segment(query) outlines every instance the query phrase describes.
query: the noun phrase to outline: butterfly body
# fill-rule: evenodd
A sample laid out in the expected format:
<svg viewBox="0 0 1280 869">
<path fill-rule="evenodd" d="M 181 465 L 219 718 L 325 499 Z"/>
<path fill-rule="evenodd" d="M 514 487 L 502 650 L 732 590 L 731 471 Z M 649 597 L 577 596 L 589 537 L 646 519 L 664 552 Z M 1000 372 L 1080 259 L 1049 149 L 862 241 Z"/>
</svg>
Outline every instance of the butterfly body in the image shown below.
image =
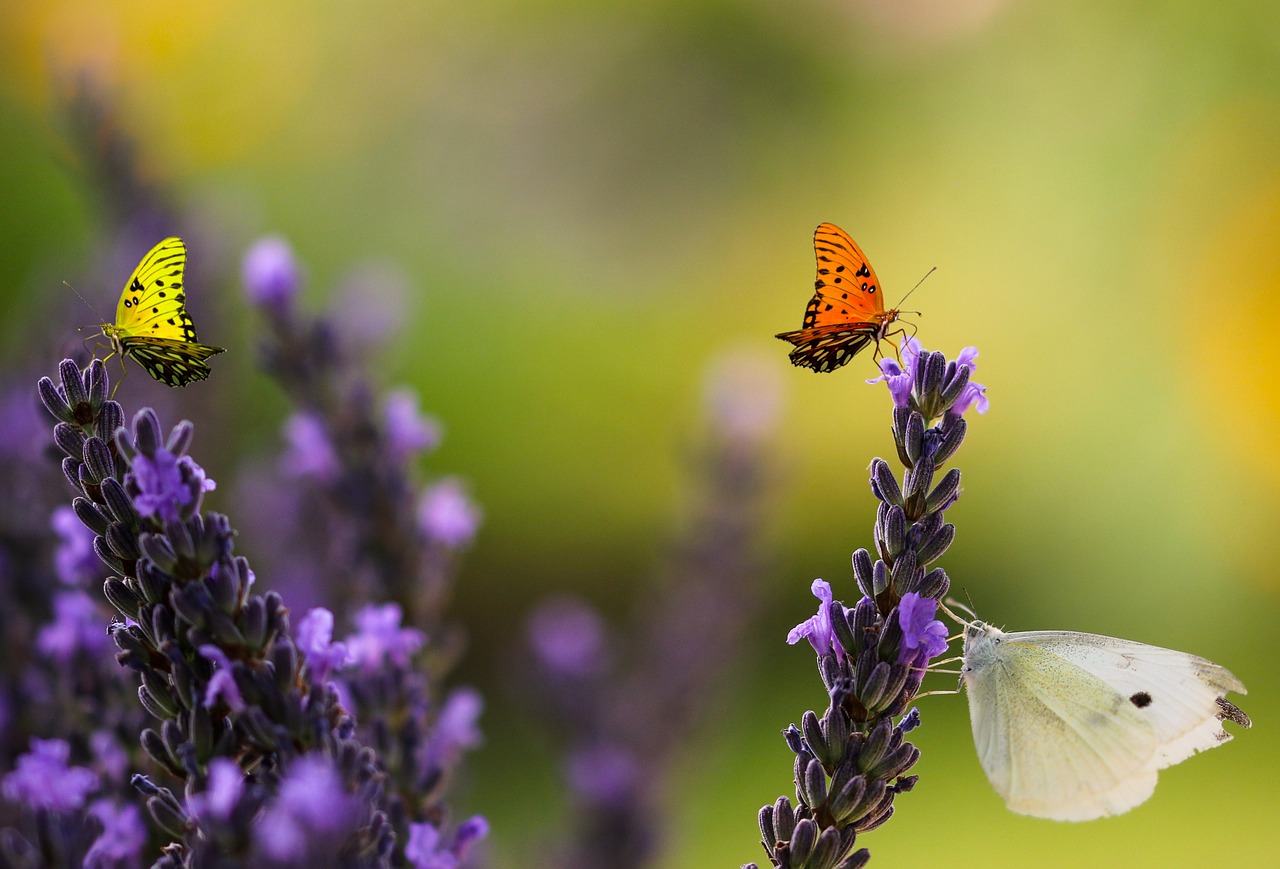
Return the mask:
<svg viewBox="0 0 1280 869">
<path fill-rule="evenodd" d="M 900 317 L 898 309 L 885 309 L 880 284 L 866 257 L 849 235 L 833 224 L 824 222 L 815 229 L 814 242 L 817 271 L 814 296 L 807 305 L 801 328 L 775 336 L 796 346 L 789 356 L 793 364 L 820 372 L 828 372 L 843 365 L 870 343 L 878 344 L 889 337 L 891 325 Z"/>
<path fill-rule="evenodd" d="M 984 771 L 1011 811 L 1054 820 L 1081 821 L 1125 812 L 1146 800 L 1154 790 L 1158 770 L 1232 739 L 1222 726 L 1224 719 L 1249 727 L 1249 717 L 1224 698 L 1227 691 L 1245 693 L 1244 685 L 1223 667 L 1193 655 L 1121 639 L 1068 631 L 1004 632 L 976 620 L 966 625 L 962 672 L 969 699 L 974 742 Z"/>
<path fill-rule="evenodd" d="M 143 258 L 125 286 L 118 303 L 115 323 L 101 323 L 102 335 L 110 341 L 113 352 L 134 359 L 155 379 L 170 386 L 184 386 L 189 382 L 206 379 L 211 371 L 205 361 L 218 353 L 224 352 L 223 348 L 198 343 L 194 324 L 185 307 L 185 277 L 186 249 L 182 239 L 171 237 L 160 242 Z"/>
</svg>

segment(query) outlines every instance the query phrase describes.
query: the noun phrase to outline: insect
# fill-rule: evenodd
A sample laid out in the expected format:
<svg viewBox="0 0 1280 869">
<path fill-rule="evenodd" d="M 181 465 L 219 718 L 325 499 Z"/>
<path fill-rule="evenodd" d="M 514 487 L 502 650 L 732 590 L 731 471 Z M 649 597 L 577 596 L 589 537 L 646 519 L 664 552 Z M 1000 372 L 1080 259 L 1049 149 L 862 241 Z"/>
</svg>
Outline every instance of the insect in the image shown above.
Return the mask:
<svg viewBox="0 0 1280 869">
<path fill-rule="evenodd" d="M 101 323 L 102 335 L 110 341 L 112 350 L 107 359 L 117 353 L 135 360 L 155 379 L 170 386 L 184 386 L 190 382 L 207 378 L 211 370 L 204 361 L 216 354 L 224 352 L 223 348 L 198 343 L 193 322 L 185 307 L 184 269 L 186 261 L 186 246 L 180 238 L 169 237 L 160 242 L 145 255 L 126 284 L 118 304 L 115 323 Z"/>
<path fill-rule="evenodd" d="M 1225 668 L 1193 655 L 1112 637 L 1067 631 L 1005 632 L 977 620 L 965 623 L 962 678 L 968 693 L 973 735 L 980 762 L 992 785 L 1013 812 L 1054 820 L 1081 821 L 1126 812 L 1149 798 L 1156 784 L 1157 771 L 1231 739 L 1222 722 L 1251 727 L 1249 716 L 1225 698 L 1227 692 L 1247 693 L 1242 683 Z"/>
<path fill-rule="evenodd" d="M 806 307 L 801 329 L 776 335 L 796 346 L 788 356 L 795 366 L 810 368 L 816 372 L 829 372 L 843 365 L 870 343 L 875 342 L 878 357 L 880 341 L 888 339 L 890 327 L 899 317 L 899 309 L 885 309 L 880 284 L 865 255 L 848 234 L 834 224 L 822 222 L 814 232 L 814 243 L 817 266 L 814 295 Z"/>
</svg>

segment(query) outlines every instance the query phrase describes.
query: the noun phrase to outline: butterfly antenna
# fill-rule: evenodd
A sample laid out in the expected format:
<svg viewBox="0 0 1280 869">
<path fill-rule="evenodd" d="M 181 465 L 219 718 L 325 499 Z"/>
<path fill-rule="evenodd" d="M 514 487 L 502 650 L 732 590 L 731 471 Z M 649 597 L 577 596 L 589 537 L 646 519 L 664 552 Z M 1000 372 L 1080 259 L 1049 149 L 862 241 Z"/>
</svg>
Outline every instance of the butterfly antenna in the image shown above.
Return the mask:
<svg viewBox="0 0 1280 869">
<path fill-rule="evenodd" d="M 64 280 L 64 285 L 70 289 L 82 302 L 91 312 L 99 324 L 107 321 L 100 315 L 91 303 L 82 295 L 68 282 Z M 79 326 L 78 329 L 83 330 L 84 326 Z"/>
<path fill-rule="evenodd" d="M 897 306 L 900 311 L 900 309 L 902 304 L 933 272 L 937 270 L 937 266 L 933 266 L 917 283 L 912 289 L 901 298 Z M 917 315 L 921 312 L 909 312 Z"/>
<path fill-rule="evenodd" d="M 941 610 L 954 621 L 960 624 L 969 625 L 971 620 L 956 614 L 947 604 L 950 604 L 962 610 L 966 609 L 965 606 L 954 599 L 948 599 L 945 603 L 940 600 L 938 605 Z"/>
</svg>

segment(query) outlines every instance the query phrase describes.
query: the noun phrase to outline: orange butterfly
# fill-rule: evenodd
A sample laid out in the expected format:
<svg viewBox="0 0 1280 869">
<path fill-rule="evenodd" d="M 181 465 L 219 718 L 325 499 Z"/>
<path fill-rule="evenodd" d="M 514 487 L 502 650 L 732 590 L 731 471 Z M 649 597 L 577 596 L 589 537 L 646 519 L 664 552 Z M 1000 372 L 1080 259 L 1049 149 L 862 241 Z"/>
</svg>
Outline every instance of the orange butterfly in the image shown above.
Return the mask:
<svg viewBox="0 0 1280 869">
<path fill-rule="evenodd" d="M 898 308 L 885 310 L 880 284 L 866 257 L 850 236 L 834 224 L 822 223 L 815 229 L 814 240 L 817 268 L 814 296 L 807 305 L 801 329 L 777 334 L 778 338 L 796 345 L 789 357 L 795 366 L 810 368 L 817 372 L 829 372 L 845 364 L 873 340 L 879 356 L 879 341 L 887 339 L 890 325 L 900 316 Z"/>
</svg>

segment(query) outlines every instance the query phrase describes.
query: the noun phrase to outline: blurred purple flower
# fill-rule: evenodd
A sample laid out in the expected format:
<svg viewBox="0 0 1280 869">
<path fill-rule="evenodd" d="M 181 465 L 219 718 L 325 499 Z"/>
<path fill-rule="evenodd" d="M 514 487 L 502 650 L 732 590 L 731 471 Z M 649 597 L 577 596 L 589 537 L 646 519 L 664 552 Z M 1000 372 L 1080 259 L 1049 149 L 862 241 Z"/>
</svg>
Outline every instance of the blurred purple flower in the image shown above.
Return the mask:
<svg viewBox="0 0 1280 869">
<path fill-rule="evenodd" d="M 483 710 L 483 699 L 477 690 L 466 687 L 453 690 L 445 700 L 436 719 L 430 740 L 430 761 L 445 766 L 455 763 L 462 751 L 479 746 L 482 742 L 482 734 L 477 723 Z"/>
<path fill-rule="evenodd" d="M 911 393 L 914 383 L 914 376 L 910 370 L 906 370 L 894 359 L 886 357 L 879 359 L 879 366 L 882 372 L 881 376 L 866 381 L 869 385 L 884 381 L 888 387 L 896 407 L 908 407 Z"/>
<path fill-rule="evenodd" d="M 209 762 L 207 787 L 204 792 L 192 795 L 189 800 L 189 810 L 196 818 L 225 820 L 229 819 L 244 789 L 245 775 L 239 764 L 227 758 L 218 757 Z"/>
<path fill-rule="evenodd" d="M 802 639 L 807 639 L 819 656 L 829 654 L 834 647 L 838 655 L 843 651 L 835 641 L 830 614 L 830 606 L 833 600 L 833 593 L 829 584 L 825 580 L 815 579 L 811 585 L 811 591 L 820 601 L 816 614 L 790 631 L 787 637 L 788 644 L 796 644 Z"/>
<path fill-rule="evenodd" d="M 213 706 L 220 696 L 234 712 L 245 709 L 245 703 L 234 678 L 231 661 L 222 649 L 215 645 L 207 644 L 199 646 L 198 650 L 201 656 L 217 665 L 217 668 L 210 677 L 203 702 L 206 708 Z"/>
<path fill-rule="evenodd" d="M 64 504 L 54 510 L 51 517 L 51 526 L 60 539 L 55 552 L 55 568 L 59 579 L 68 586 L 81 587 L 100 581 L 104 565 L 93 550 L 93 542 L 96 535 L 82 523 L 70 506 Z"/>
<path fill-rule="evenodd" d="M 401 628 L 402 612 L 400 606 L 394 602 L 381 605 L 367 605 L 354 616 L 357 632 L 347 637 L 345 643 L 352 661 L 368 673 L 381 668 L 385 659 L 400 667 L 406 667 L 410 658 L 425 642 L 425 634 L 415 628 Z"/>
<path fill-rule="evenodd" d="M 298 478 L 311 478 L 321 482 L 331 482 L 339 475 L 341 464 L 321 419 L 315 414 L 308 412 L 298 412 L 290 416 L 285 422 L 284 431 L 286 450 L 281 459 L 281 468 L 286 475 Z"/>
<path fill-rule="evenodd" d="M 18 757 L 13 770 L 4 776 L 2 787 L 4 796 L 12 802 L 24 802 L 32 808 L 58 812 L 67 812 L 79 809 L 84 805 L 86 797 L 99 786 L 98 776 L 89 769 L 66 765 L 71 753 L 68 741 L 58 739 L 46 740 L 33 738 L 30 743 L 30 751 Z"/>
<path fill-rule="evenodd" d="M 580 600 L 566 596 L 551 599 L 540 604 L 529 619 L 526 630 L 530 644 L 544 667 L 555 674 L 578 678 L 598 674 L 604 666 L 605 624 L 596 610 Z"/>
<path fill-rule="evenodd" d="M 245 254 L 242 265 L 243 277 L 247 295 L 251 303 L 273 309 L 282 310 L 289 306 L 299 290 L 301 283 L 299 271 L 291 248 L 287 241 L 279 237 L 266 237 L 256 242 Z"/>
<path fill-rule="evenodd" d="M 463 822 L 457 829 L 452 846 L 444 848 L 441 833 L 430 823 L 410 823 L 409 828 L 409 839 L 405 849 L 405 857 L 414 869 L 454 869 L 467 854 L 473 844 L 482 840 L 488 835 L 489 827 L 486 819 L 478 815 Z"/>
<path fill-rule="evenodd" d="M 441 426 L 437 420 L 422 415 L 419 408 L 419 398 L 413 390 L 405 388 L 393 391 L 387 395 L 384 407 L 384 415 L 388 448 L 397 461 L 408 459 L 420 452 L 433 450 L 438 446 L 442 438 Z"/>
<path fill-rule="evenodd" d="M 140 865 L 140 853 L 147 840 L 147 828 L 136 805 L 118 805 L 106 799 L 95 801 L 89 811 L 103 824 L 103 830 L 85 855 L 83 865 L 84 869 L 111 869 L 115 867 Z"/>
<path fill-rule="evenodd" d="M 103 654 L 112 644 L 109 636 L 104 629 L 107 620 L 97 611 L 94 600 L 86 593 L 79 591 L 57 593 L 53 599 L 54 621 L 42 627 L 36 638 L 36 648 L 64 665 L 68 664 L 80 650 L 90 655 Z"/>
<path fill-rule="evenodd" d="M 299 649 L 303 652 L 314 683 L 322 684 L 327 680 L 330 673 L 343 667 L 351 657 L 344 643 L 332 643 L 332 635 L 334 624 L 333 614 L 324 607 L 312 608 L 299 622 L 295 634 L 295 638 Z"/>
<path fill-rule="evenodd" d="M 720 433 L 729 440 L 757 444 L 774 432 L 782 409 L 782 386 L 779 371 L 772 357 L 749 351 L 732 351 L 722 355 L 711 364 L 704 382 L 705 401 L 712 422 Z"/>
<path fill-rule="evenodd" d="M 129 769 L 129 756 L 114 733 L 106 730 L 97 730 L 90 735 L 90 746 L 97 764 L 110 782 L 123 782 Z"/>
<path fill-rule="evenodd" d="M 419 526 L 428 539 L 451 548 L 461 548 L 470 544 L 478 530 L 482 518 L 479 509 L 468 497 L 460 481 L 455 478 L 447 478 L 425 489 L 419 501 L 417 514 Z"/>
<path fill-rule="evenodd" d="M 922 597 L 913 591 L 902 596 L 898 606 L 898 617 L 903 636 L 898 655 L 899 663 L 917 663 L 920 667 L 947 649 L 947 628 L 941 621 L 935 618 L 937 603 L 936 599 Z"/>
<path fill-rule="evenodd" d="M 629 804 L 642 775 L 637 758 L 630 751 L 615 745 L 596 745 L 579 749 L 571 754 L 567 761 L 566 768 L 567 779 L 572 790 L 589 803 L 602 806 L 617 806 Z"/>
<path fill-rule="evenodd" d="M 177 457 L 165 448 L 158 448 L 152 458 L 140 453 L 134 457 L 130 475 L 138 486 L 139 493 L 134 499 L 134 506 L 142 517 L 158 515 L 161 520 L 174 522 L 180 519 L 180 509 L 189 505 L 202 493 L 216 488 L 216 482 L 207 478 L 202 468 L 187 456 Z"/>
<path fill-rule="evenodd" d="M 346 791 L 337 772 L 325 758 L 315 755 L 304 755 L 292 763 L 274 801 L 267 809 L 257 827 L 258 840 L 267 854 L 276 860 L 297 861 L 338 845 L 360 823 L 361 805 L 358 799 Z"/>
</svg>

